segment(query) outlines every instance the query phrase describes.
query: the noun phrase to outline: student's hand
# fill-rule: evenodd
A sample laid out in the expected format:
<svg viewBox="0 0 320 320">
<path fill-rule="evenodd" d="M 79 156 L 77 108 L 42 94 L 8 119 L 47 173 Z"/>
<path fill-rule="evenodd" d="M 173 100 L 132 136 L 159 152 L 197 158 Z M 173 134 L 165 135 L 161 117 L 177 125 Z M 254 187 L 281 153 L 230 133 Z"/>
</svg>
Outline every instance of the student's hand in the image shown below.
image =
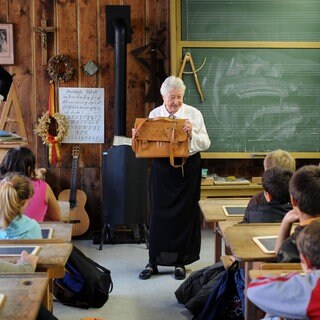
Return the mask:
<svg viewBox="0 0 320 320">
<path fill-rule="evenodd" d="M 299 221 L 299 213 L 297 208 L 294 208 L 285 215 L 281 223 L 278 235 L 275 246 L 275 250 L 276 254 L 278 253 L 283 242 L 290 236 L 291 230 L 292 227 L 294 223 Z"/>
<path fill-rule="evenodd" d="M 32 265 L 35 270 L 39 257 L 35 255 L 28 254 L 27 251 L 22 251 L 21 255 L 18 261 L 17 260 L 17 264 L 27 264 Z"/>
<path fill-rule="evenodd" d="M 38 179 L 46 180 L 45 179 L 45 178 L 47 171 L 45 168 L 39 168 L 35 170 L 37 180 Z"/>
</svg>

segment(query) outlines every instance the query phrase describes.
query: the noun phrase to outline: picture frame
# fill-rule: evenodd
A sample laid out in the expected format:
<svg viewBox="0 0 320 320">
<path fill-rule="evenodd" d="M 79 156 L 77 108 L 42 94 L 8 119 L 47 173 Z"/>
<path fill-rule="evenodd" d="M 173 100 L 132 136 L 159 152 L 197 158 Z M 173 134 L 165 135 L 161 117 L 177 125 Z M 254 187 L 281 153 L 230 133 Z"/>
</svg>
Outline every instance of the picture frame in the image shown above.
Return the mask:
<svg viewBox="0 0 320 320">
<path fill-rule="evenodd" d="M 13 31 L 13 24 L 0 24 L 0 65 L 10 65 L 14 64 L 14 47 L 13 42 L 14 44 Z"/>
</svg>

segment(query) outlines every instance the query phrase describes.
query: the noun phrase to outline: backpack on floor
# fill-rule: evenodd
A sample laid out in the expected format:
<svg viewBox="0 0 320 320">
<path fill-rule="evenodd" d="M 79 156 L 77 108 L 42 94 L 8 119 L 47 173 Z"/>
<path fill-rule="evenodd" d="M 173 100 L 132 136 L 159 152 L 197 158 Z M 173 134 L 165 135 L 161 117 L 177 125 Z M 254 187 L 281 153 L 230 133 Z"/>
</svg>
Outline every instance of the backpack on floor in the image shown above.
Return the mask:
<svg viewBox="0 0 320 320">
<path fill-rule="evenodd" d="M 53 286 L 53 293 L 57 300 L 66 305 L 76 307 L 87 309 L 91 307 L 96 308 L 100 308 L 106 303 L 113 288 L 113 284 L 110 270 L 107 269 L 86 256 L 77 248 L 74 246 L 72 252 L 67 262 L 65 269 L 65 276 L 60 279 L 54 279 Z"/>
<path fill-rule="evenodd" d="M 224 271 L 222 276 L 211 289 L 210 294 L 202 311 L 199 316 L 196 317 L 197 320 L 243 320 L 245 311 L 244 292 L 245 285 L 244 276 L 244 270 L 239 268 L 239 261 L 234 261 L 232 265 L 228 269 Z"/>
</svg>

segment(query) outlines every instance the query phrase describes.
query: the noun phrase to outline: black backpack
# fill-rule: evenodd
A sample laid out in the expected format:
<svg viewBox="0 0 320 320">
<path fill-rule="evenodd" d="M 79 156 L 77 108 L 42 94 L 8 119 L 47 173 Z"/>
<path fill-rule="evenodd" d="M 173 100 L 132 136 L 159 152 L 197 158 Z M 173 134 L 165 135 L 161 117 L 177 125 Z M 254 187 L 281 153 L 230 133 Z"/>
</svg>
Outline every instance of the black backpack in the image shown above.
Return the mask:
<svg viewBox="0 0 320 320">
<path fill-rule="evenodd" d="M 239 268 L 239 261 L 234 261 L 232 265 L 228 269 L 224 271 L 221 277 L 211 289 L 210 294 L 202 311 L 195 319 L 200 320 L 243 320 L 245 311 L 244 306 L 245 305 L 244 298 L 245 281 L 244 280 L 244 270 Z"/>
<path fill-rule="evenodd" d="M 74 246 L 72 252 L 67 262 L 65 276 L 60 279 L 54 279 L 53 286 L 53 293 L 57 300 L 66 305 L 76 307 L 87 309 L 91 307 L 96 308 L 100 308 L 106 303 L 113 288 L 113 284 L 110 271 L 86 256 L 77 248 Z"/>
</svg>

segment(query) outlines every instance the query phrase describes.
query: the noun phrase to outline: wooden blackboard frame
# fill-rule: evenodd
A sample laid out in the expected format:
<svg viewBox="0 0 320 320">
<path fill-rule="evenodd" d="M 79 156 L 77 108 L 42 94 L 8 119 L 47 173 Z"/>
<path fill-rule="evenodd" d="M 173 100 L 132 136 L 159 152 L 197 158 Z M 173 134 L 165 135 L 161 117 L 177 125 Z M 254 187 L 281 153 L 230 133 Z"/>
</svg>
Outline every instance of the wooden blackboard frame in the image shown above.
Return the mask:
<svg viewBox="0 0 320 320">
<path fill-rule="evenodd" d="M 182 28 L 181 0 L 172 0 L 170 3 L 170 12 L 171 34 L 170 42 L 171 54 L 171 74 L 178 75 L 183 57 L 183 52 L 184 48 L 257 48 L 290 49 L 320 49 L 320 41 L 259 41 L 185 41 L 181 40 Z M 220 159 L 228 158 L 241 159 L 264 158 L 266 152 L 202 152 L 201 154 L 202 158 L 211 159 L 215 158 Z M 297 159 L 320 159 L 320 152 L 292 152 L 293 157 Z"/>
</svg>

